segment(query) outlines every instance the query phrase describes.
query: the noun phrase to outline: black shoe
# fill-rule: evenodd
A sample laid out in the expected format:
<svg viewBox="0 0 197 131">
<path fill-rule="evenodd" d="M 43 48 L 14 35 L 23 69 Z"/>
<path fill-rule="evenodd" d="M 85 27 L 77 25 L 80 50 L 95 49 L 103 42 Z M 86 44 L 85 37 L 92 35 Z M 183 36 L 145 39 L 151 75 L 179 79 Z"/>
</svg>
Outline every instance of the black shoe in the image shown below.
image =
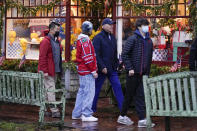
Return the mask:
<svg viewBox="0 0 197 131">
<path fill-rule="evenodd" d="M 52 112 L 52 117 L 55 118 L 60 118 L 60 112 Z"/>
</svg>

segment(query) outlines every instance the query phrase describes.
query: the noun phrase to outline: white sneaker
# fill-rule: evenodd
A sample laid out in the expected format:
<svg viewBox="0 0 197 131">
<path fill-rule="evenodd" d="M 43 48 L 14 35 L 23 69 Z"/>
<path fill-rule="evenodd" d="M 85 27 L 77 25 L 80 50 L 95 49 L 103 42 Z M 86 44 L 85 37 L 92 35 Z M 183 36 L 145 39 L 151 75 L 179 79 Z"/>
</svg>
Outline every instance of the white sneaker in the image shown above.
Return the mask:
<svg viewBox="0 0 197 131">
<path fill-rule="evenodd" d="M 118 118 L 117 122 L 123 124 L 128 125 L 132 125 L 134 123 L 129 117 L 125 116 L 124 117 L 120 115 Z"/>
<path fill-rule="evenodd" d="M 138 127 L 147 127 L 147 120 L 145 119 L 143 120 L 139 120 L 138 123 Z M 155 125 L 156 124 L 152 123 L 151 127 L 154 127 Z"/>
<path fill-rule="evenodd" d="M 74 120 L 78 120 L 82 118 L 80 117 L 76 117 L 72 116 L 73 121 Z"/>
<path fill-rule="evenodd" d="M 83 114 L 81 118 L 83 122 L 84 121 L 98 121 L 98 118 L 94 117 L 95 116 L 85 117 Z"/>
</svg>

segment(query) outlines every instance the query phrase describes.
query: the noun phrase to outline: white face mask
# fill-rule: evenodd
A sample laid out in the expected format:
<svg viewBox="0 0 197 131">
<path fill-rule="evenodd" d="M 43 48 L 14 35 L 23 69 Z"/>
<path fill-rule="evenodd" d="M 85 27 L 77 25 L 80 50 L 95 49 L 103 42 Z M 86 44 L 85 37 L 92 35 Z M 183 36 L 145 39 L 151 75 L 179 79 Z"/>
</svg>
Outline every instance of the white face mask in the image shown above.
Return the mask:
<svg viewBox="0 0 197 131">
<path fill-rule="evenodd" d="M 143 26 L 142 24 L 142 31 L 145 33 L 149 32 L 149 26 Z"/>
</svg>

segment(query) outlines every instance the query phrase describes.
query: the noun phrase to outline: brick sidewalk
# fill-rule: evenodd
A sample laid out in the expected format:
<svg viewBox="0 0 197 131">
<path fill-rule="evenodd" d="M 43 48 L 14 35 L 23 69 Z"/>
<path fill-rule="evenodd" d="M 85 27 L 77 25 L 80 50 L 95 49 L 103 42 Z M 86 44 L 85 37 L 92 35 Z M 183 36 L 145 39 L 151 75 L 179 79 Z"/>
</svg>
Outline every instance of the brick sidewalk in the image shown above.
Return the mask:
<svg viewBox="0 0 197 131">
<path fill-rule="evenodd" d="M 109 131 L 146 131 L 146 129 L 144 128 L 137 128 L 137 123 L 138 119 L 135 112 L 129 111 L 128 115 L 135 123 L 131 126 L 127 126 L 119 124 L 116 122 L 119 114 L 118 108 L 114 106 L 109 104 L 109 99 L 105 98 L 101 98 L 103 99 L 99 99 L 98 107 L 98 111 L 94 115 L 99 118 L 99 122 L 82 122 L 79 120 L 72 120 L 71 118 L 72 108 L 73 110 L 75 100 L 68 100 L 66 106 L 65 126 L 74 128 L 77 130 L 90 130 Z M 24 123 L 34 123 L 38 122 L 38 112 L 39 108 L 35 106 L 22 105 L 16 104 L 11 104 L 1 103 L 0 110 L 0 120 Z M 171 131 L 196 131 L 197 129 L 197 118 L 172 118 L 171 121 Z M 157 124 L 156 125 L 152 130 L 153 131 L 164 131 L 164 117 L 153 117 L 153 122 Z M 46 117 L 46 120 L 52 120 L 54 119 Z"/>
</svg>

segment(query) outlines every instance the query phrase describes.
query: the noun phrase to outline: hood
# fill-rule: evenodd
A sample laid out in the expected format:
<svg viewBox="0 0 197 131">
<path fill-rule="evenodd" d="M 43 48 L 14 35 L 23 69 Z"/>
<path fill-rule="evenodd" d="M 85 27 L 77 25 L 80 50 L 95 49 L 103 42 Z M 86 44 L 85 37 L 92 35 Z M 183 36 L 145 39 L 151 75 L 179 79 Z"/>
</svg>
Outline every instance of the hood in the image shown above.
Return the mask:
<svg viewBox="0 0 197 131">
<path fill-rule="evenodd" d="M 49 34 L 49 30 L 44 30 L 42 35 L 45 36 L 47 36 Z"/>
<path fill-rule="evenodd" d="M 78 36 L 78 40 L 82 38 L 86 38 L 89 39 L 89 36 L 84 34 L 81 34 Z"/>
<path fill-rule="evenodd" d="M 134 33 L 144 39 L 144 38 L 141 34 L 139 30 L 137 29 Z M 145 39 L 150 38 L 149 33 L 146 33 L 145 35 Z"/>
</svg>

